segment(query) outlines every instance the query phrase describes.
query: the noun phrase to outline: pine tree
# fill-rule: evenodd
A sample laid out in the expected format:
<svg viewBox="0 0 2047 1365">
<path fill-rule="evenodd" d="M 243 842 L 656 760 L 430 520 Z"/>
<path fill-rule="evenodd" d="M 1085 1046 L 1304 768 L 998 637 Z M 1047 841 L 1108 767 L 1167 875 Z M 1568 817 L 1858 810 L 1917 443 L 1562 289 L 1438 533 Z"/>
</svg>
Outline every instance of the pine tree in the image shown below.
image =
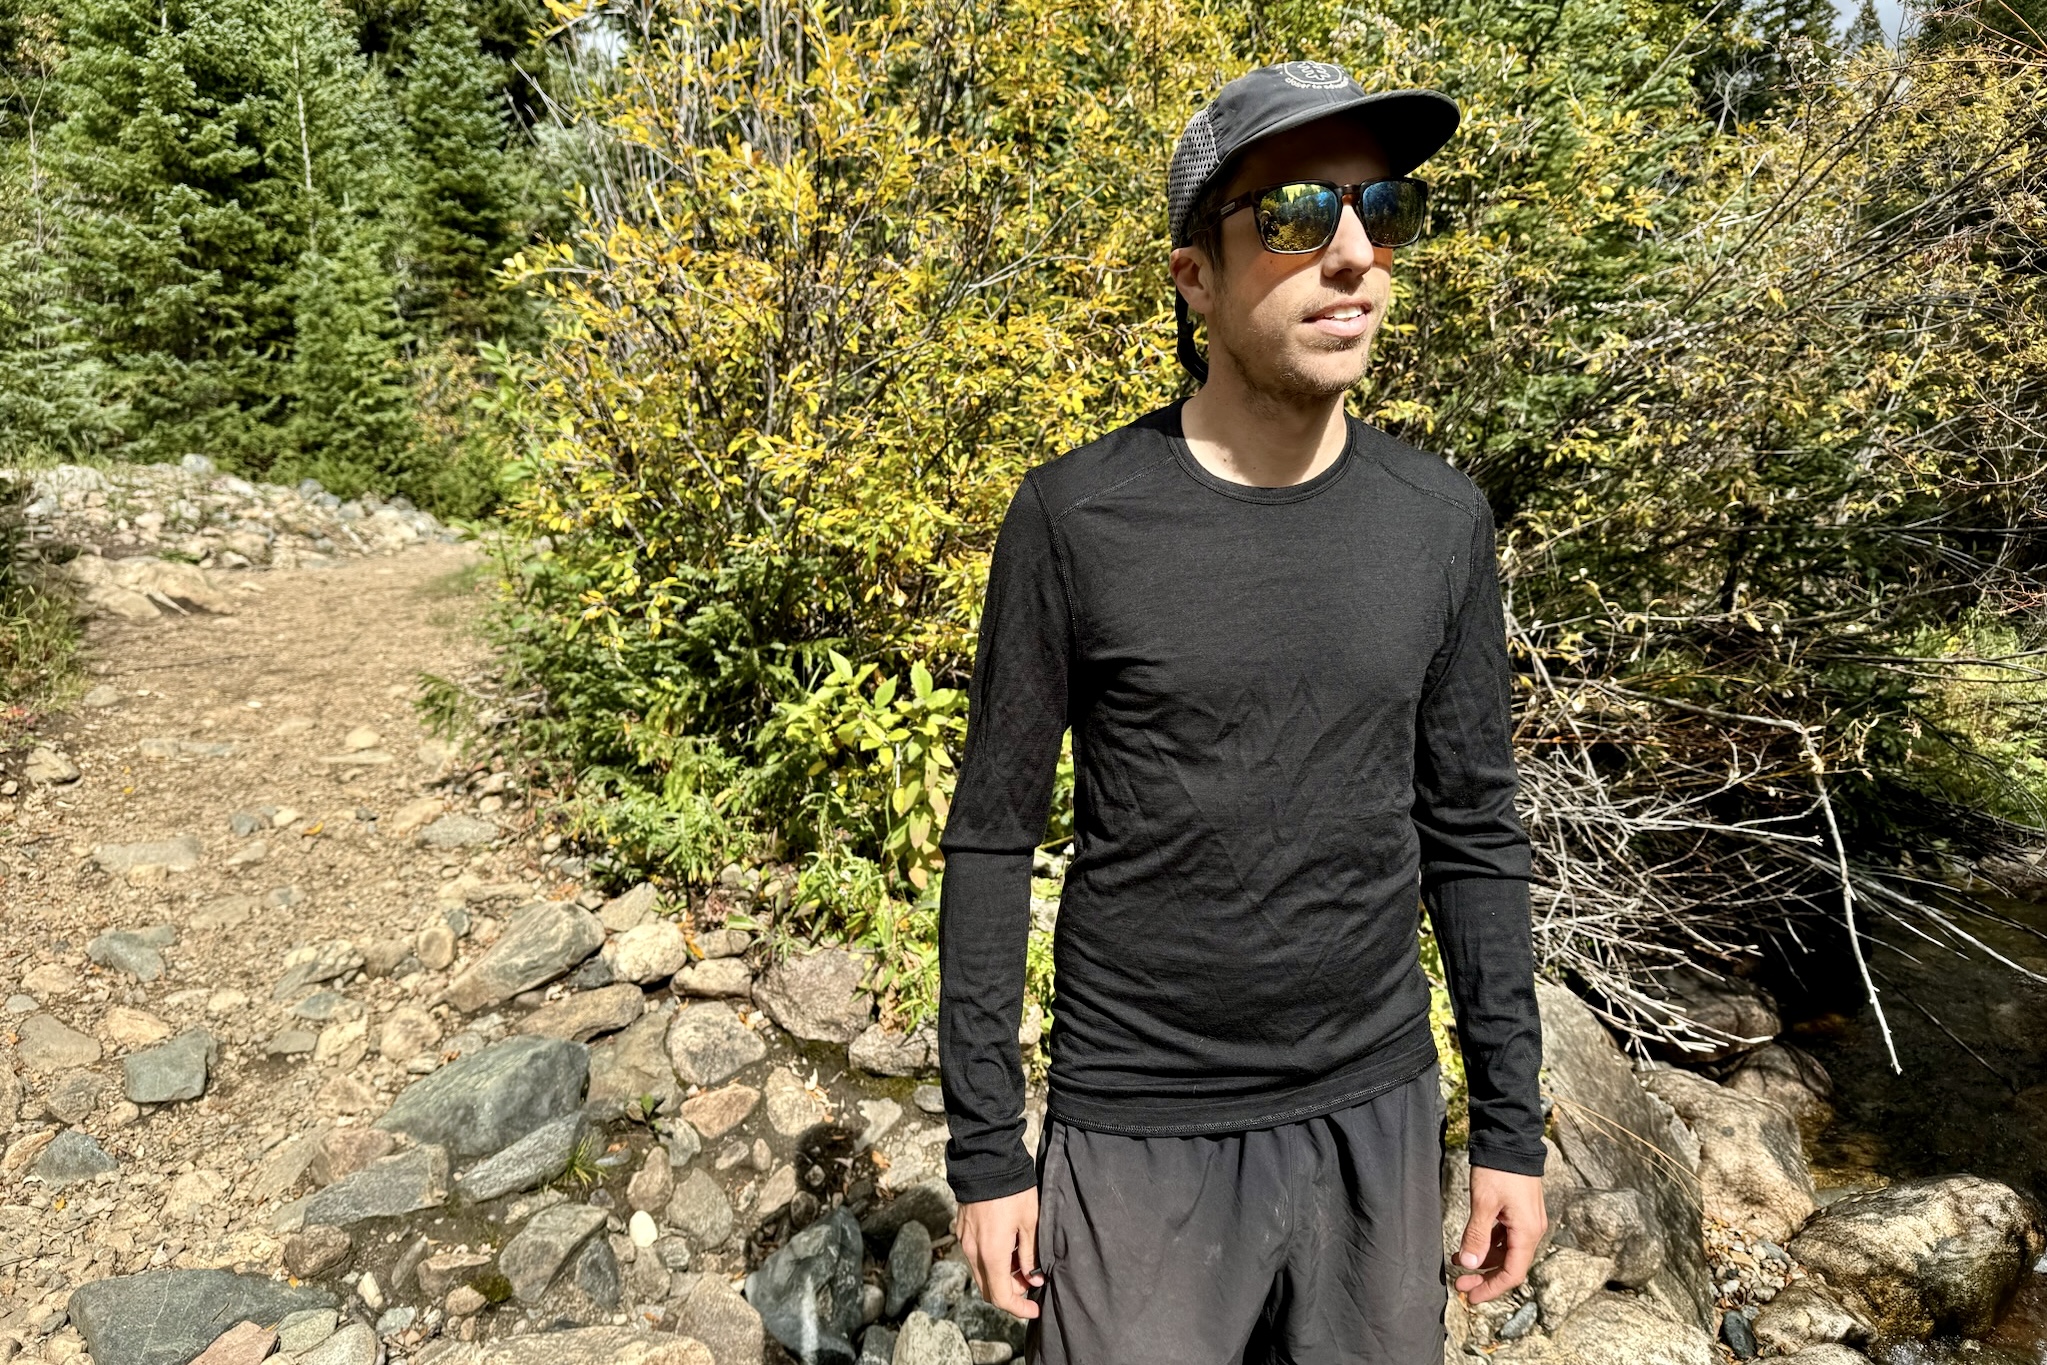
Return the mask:
<svg viewBox="0 0 2047 1365">
<path fill-rule="evenodd" d="M 276 110 L 255 0 L 74 0 L 67 16 L 70 53 L 58 76 L 65 118 L 52 137 L 65 214 L 60 243 L 66 288 L 96 355 L 133 411 L 132 455 L 169 459 L 196 450 L 240 464 L 262 456 L 262 419 L 275 406 L 279 357 L 288 350 L 291 328 L 289 281 L 305 239 L 302 198 L 265 155 Z"/>
<path fill-rule="evenodd" d="M 1885 46 L 1886 38 L 1882 23 L 1872 0 L 1861 0 L 1861 5 L 1843 34 L 1840 48 L 1847 53 L 1856 53 L 1869 46 Z"/>
<path fill-rule="evenodd" d="M 355 221 L 332 250 L 307 254 L 298 278 L 294 349 L 289 371 L 287 432 L 292 449 L 291 473 L 316 477 L 334 491 L 350 494 L 368 489 L 389 493 L 405 481 L 415 432 L 412 398 L 401 350 L 403 339 L 395 307 L 393 281 L 383 265 L 373 228 Z"/>
<path fill-rule="evenodd" d="M 1922 0 L 1912 6 L 1919 16 L 1919 28 L 1911 45 L 1918 52 L 1929 56 L 1949 47 L 1977 42 L 1989 35 L 1993 40 L 2000 39 L 2024 59 L 2038 59 L 2047 48 L 2047 0 Z"/>
<path fill-rule="evenodd" d="M 26 457 L 76 457 L 102 447 L 117 435 L 121 410 L 103 399 L 104 378 L 68 305 L 63 281 L 52 260 L 58 226 L 50 199 L 48 136 L 56 105 L 53 78 L 60 52 L 55 12 L 48 0 L 0 0 L 0 461 L 16 462 Z"/>
<path fill-rule="evenodd" d="M 61 241 L 68 286 L 93 347 L 133 409 L 131 456 L 158 460 L 200 450 L 245 473 L 259 473 L 321 432 L 336 434 L 338 459 L 396 459 L 388 388 L 394 337 L 389 257 L 397 226 L 384 209 L 402 202 L 409 162 L 387 85 L 366 63 L 339 16 L 319 0 L 73 0 L 73 55 L 62 70 L 67 117 L 58 134 L 67 210 Z M 362 373 L 345 372 L 340 317 L 366 329 L 348 354 Z"/>
<path fill-rule="evenodd" d="M 406 53 L 400 107 L 413 163 L 408 196 L 408 313 L 449 334 L 470 337 L 486 336 L 501 329 L 511 303 L 491 275 L 520 242 L 513 164 L 505 149 L 507 128 L 496 64 L 480 50 L 477 34 L 453 0 L 431 0 L 427 23 L 413 36 Z"/>
<path fill-rule="evenodd" d="M 1708 116 L 1722 127 L 1761 118 L 1780 105 L 1797 77 L 1795 65 L 1800 54 L 1833 48 L 1838 15 L 1832 0 L 1682 0 L 1670 7 L 1669 21 L 1678 27 L 1670 36 L 1687 35 L 1694 54 L 1691 63 L 1692 81 Z"/>
</svg>

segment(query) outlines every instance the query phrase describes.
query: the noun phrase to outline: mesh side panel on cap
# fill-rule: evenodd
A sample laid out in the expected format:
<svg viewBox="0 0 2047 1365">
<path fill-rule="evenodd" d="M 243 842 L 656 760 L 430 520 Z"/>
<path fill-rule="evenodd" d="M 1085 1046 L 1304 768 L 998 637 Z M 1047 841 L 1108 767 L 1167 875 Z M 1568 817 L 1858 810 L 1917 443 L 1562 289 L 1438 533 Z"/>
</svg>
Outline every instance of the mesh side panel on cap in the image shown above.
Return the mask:
<svg viewBox="0 0 2047 1365">
<path fill-rule="evenodd" d="M 1215 135 L 1210 124 L 1210 108 L 1204 107 L 1191 117 L 1177 144 L 1170 164 L 1168 193 L 1169 229 L 1172 246 L 1181 246 L 1187 243 L 1187 219 L 1199 190 L 1220 164 Z"/>
</svg>

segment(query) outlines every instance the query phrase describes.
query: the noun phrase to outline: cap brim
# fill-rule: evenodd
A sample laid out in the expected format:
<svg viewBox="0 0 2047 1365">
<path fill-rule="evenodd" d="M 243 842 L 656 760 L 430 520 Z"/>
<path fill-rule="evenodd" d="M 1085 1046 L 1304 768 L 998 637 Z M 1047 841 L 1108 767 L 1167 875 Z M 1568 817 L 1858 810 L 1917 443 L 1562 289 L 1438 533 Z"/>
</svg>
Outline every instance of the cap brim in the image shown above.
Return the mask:
<svg viewBox="0 0 2047 1365">
<path fill-rule="evenodd" d="M 1460 120 L 1460 109 L 1450 97 L 1430 89 L 1368 92 L 1346 103 L 1295 112 L 1249 132 L 1217 171 L 1218 176 L 1256 143 L 1274 135 L 1325 120 L 1353 119 L 1371 133 L 1386 158 L 1389 175 L 1406 176 L 1441 149 L 1455 132 Z"/>
</svg>

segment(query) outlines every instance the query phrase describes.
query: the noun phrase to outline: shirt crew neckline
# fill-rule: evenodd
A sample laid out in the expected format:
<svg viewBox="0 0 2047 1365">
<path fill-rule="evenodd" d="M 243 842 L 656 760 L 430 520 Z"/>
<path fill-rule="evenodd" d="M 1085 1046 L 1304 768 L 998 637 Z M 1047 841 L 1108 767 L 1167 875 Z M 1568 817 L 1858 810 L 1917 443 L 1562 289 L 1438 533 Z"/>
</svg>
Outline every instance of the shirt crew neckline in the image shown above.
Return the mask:
<svg viewBox="0 0 2047 1365">
<path fill-rule="evenodd" d="M 1273 504 L 1296 502 L 1315 496 L 1340 479 L 1358 457 L 1358 422 L 1345 414 L 1346 435 L 1344 445 L 1338 456 L 1327 469 L 1302 482 L 1280 486 L 1262 486 L 1239 483 L 1214 474 L 1201 464 L 1185 437 L 1182 422 L 1183 398 L 1171 404 L 1164 432 L 1176 463 L 1191 478 L 1216 492 L 1242 501 Z"/>
</svg>

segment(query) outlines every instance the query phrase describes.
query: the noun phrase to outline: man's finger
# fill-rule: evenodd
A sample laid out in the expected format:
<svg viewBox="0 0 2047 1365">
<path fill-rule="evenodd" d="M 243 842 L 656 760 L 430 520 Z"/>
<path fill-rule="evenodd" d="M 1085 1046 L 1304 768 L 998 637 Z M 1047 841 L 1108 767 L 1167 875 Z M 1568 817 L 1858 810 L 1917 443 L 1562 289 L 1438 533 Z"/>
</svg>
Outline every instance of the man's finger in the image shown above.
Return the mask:
<svg viewBox="0 0 2047 1365">
<path fill-rule="evenodd" d="M 1032 1280 L 1037 1275 L 1037 1219 L 1033 1216 L 1022 1220 L 1019 1226 L 1017 1256 L 1017 1266 L 1020 1276 L 1026 1280 Z"/>
<path fill-rule="evenodd" d="M 1498 1204 L 1489 1201 L 1482 1204 L 1475 1204 L 1463 1233 L 1455 1259 L 1460 1268 L 1473 1269 L 1483 1266 L 1494 1242 L 1494 1231 L 1497 1226 L 1501 1209 Z"/>
<path fill-rule="evenodd" d="M 1016 1239 L 999 1253 L 1000 1268 L 995 1264 L 998 1256 L 991 1255 L 988 1267 L 989 1283 L 983 1295 L 992 1303 L 1017 1317 L 1035 1316 L 1036 1306 L 1023 1295 L 1023 1283 L 1016 1269 L 1022 1243 L 1021 1227 L 1018 1227 Z"/>
<path fill-rule="evenodd" d="M 1509 1287 L 1518 1284 L 1524 1280 L 1534 1261 L 1540 1237 L 1539 1233 L 1533 1228 L 1509 1225 L 1506 1229 L 1507 1246 L 1501 1276 Z"/>
</svg>

